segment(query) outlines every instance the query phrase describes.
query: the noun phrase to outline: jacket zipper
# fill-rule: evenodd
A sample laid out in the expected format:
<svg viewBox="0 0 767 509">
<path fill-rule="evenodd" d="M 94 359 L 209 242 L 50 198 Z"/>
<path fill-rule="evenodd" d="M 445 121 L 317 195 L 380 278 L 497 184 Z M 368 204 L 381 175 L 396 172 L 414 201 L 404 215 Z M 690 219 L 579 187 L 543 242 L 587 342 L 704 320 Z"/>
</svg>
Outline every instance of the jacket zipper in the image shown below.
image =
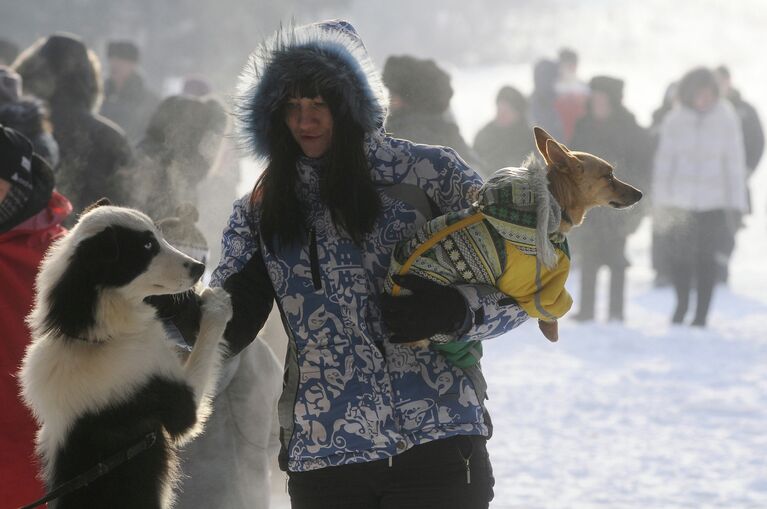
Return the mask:
<svg viewBox="0 0 767 509">
<path fill-rule="evenodd" d="M 309 248 L 310 264 L 311 271 L 314 290 L 320 290 L 322 287 L 320 276 L 320 269 L 317 248 L 316 231 L 312 228 L 310 232 L 310 244 Z"/>
</svg>

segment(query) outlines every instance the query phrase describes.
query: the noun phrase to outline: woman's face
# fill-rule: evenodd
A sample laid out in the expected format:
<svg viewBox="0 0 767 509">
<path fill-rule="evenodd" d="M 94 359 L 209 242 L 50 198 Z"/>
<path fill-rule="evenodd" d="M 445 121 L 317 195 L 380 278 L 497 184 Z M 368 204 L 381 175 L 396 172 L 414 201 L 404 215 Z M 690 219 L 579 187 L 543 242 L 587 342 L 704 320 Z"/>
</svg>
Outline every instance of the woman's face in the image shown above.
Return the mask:
<svg viewBox="0 0 767 509">
<path fill-rule="evenodd" d="M 518 110 L 506 100 L 497 101 L 496 124 L 502 127 L 509 127 L 517 123 L 520 117 Z"/>
<path fill-rule="evenodd" d="M 313 98 L 302 97 L 289 99 L 285 108 L 285 121 L 292 135 L 306 156 L 312 158 L 319 158 L 326 154 L 332 144 L 333 124 L 333 119 L 330 109 L 321 96 L 317 96 Z"/>
<path fill-rule="evenodd" d="M 710 110 L 716 102 L 717 98 L 716 92 L 710 87 L 706 87 L 697 91 L 693 98 L 693 105 L 694 109 L 701 113 L 704 113 Z"/>
<path fill-rule="evenodd" d="M 600 91 L 592 91 L 590 102 L 591 113 L 596 120 L 603 121 L 608 119 L 612 113 L 612 106 L 608 95 Z"/>
</svg>

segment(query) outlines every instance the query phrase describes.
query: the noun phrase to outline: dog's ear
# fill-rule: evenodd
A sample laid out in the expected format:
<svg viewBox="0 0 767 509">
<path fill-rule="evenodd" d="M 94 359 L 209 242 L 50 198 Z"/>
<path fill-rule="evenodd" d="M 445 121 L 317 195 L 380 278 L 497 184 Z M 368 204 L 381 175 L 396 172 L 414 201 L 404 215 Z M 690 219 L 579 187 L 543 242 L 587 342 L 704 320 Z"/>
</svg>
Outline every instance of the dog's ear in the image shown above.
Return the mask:
<svg viewBox="0 0 767 509">
<path fill-rule="evenodd" d="M 582 175 L 584 170 L 582 164 L 565 146 L 551 138 L 547 140 L 545 151 L 547 156 L 546 161 L 550 169 L 555 169 L 559 171 L 577 176 Z"/>
<path fill-rule="evenodd" d="M 565 166 L 566 155 L 572 157 L 567 147 L 557 141 L 547 132 L 543 128 L 536 126 L 534 129 L 534 136 L 537 149 L 542 156 L 549 167 Z"/>
<path fill-rule="evenodd" d="M 82 216 L 94 209 L 103 206 L 112 205 L 112 203 L 107 197 L 103 197 L 84 208 L 80 215 Z"/>
<path fill-rule="evenodd" d="M 546 148 L 546 144 L 548 140 L 553 140 L 553 137 L 542 128 L 537 126 L 533 127 L 534 134 L 534 138 L 536 145 L 537 149 L 548 165 L 550 164 Z"/>
</svg>

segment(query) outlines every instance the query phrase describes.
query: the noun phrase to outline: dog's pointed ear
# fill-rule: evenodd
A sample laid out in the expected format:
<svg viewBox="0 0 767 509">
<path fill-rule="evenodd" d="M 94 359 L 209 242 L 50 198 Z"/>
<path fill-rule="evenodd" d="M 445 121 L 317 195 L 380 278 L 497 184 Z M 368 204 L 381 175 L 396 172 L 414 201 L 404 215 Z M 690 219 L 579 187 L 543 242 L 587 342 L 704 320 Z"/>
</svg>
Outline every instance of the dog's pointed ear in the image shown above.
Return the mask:
<svg viewBox="0 0 767 509">
<path fill-rule="evenodd" d="M 546 141 L 547 162 L 550 169 L 555 169 L 564 173 L 569 173 L 576 176 L 580 175 L 584 172 L 582 163 L 563 145 L 552 138 Z"/>
<path fill-rule="evenodd" d="M 546 146 L 548 140 L 553 140 L 553 137 L 542 128 L 537 126 L 536 125 L 533 129 L 536 146 L 539 152 L 544 159 L 548 166 L 551 164 L 547 153 Z"/>
<path fill-rule="evenodd" d="M 112 203 L 107 197 L 103 197 L 84 208 L 80 215 L 82 216 L 94 209 L 103 206 L 112 205 Z"/>
</svg>

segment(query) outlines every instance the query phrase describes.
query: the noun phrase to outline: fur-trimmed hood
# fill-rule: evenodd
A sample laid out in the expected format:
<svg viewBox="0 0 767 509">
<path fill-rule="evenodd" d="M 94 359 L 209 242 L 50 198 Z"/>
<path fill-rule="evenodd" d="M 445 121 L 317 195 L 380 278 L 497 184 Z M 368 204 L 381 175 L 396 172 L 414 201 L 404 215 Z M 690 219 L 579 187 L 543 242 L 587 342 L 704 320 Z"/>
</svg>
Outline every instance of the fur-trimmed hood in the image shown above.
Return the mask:
<svg viewBox="0 0 767 509">
<path fill-rule="evenodd" d="M 13 68 L 21 77 L 24 93 L 33 95 L 48 102 L 53 113 L 59 109 L 86 109 L 90 111 L 98 110 L 102 97 L 100 63 L 95 53 L 89 49 L 78 36 L 66 33 L 57 33 L 45 38 L 41 38 L 24 51 L 14 63 Z"/>
<path fill-rule="evenodd" d="M 374 132 L 382 127 L 387 111 L 388 99 L 380 77 L 361 39 L 352 25 L 342 20 L 332 20 L 304 26 L 283 28 L 259 46 L 251 55 L 240 77 L 235 103 L 236 131 L 242 145 L 251 155 L 268 157 L 272 116 L 295 84 L 310 76 L 335 86 L 354 120 L 368 133 Z"/>
</svg>

